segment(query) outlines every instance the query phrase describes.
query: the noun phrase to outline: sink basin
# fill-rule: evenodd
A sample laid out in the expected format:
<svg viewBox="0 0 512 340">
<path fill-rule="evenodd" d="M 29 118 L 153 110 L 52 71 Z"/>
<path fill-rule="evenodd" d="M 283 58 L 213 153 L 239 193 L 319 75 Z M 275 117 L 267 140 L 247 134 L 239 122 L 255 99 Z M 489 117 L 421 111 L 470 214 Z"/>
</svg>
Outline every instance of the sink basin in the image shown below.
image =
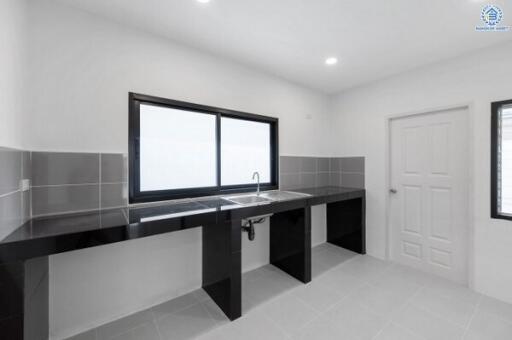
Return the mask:
<svg viewBox="0 0 512 340">
<path fill-rule="evenodd" d="M 261 193 L 260 197 L 263 197 L 268 198 L 275 201 L 279 201 L 296 199 L 310 196 L 309 194 L 293 192 L 289 191 L 267 191 L 269 192 L 265 192 Z"/>
<path fill-rule="evenodd" d="M 257 204 L 264 203 L 269 203 L 273 201 L 283 201 L 296 199 L 311 196 L 308 194 L 300 193 L 288 191 L 279 191 L 271 191 L 261 192 L 259 196 L 255 194 L 238 196 L 224 197 L 225 200 L 238 204 L 243 205 Z"/>
<path fill-rule="evenodd" d="M 224 199 L 237 204 L 245 205 L 250 204 L 265 203 L 269 203 L 273 200 L 272 199 L 264 197 L 261 194 L 260 196 L 254 195 L 243 195 L 245 196 L 241 196 L 225 197 Z"/>
</svg>

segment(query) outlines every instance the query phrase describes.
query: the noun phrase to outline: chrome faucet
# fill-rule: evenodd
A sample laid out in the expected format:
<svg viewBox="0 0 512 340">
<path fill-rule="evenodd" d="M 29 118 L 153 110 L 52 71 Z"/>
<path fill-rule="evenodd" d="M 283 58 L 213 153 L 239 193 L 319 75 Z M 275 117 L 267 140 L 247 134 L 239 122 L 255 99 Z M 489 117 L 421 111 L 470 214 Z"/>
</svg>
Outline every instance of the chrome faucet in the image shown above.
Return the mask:
<svg viewBox="0 0 512 340">
<path fill-rule="evenodd" d="M 260 177 L 259 172 L 255 171 L 257 172 L 254 172 L 252 178 L 254 180 L 256 176 L 257 178 L 257 196 L 261 195 L 260 194 Z"/>
</svg>

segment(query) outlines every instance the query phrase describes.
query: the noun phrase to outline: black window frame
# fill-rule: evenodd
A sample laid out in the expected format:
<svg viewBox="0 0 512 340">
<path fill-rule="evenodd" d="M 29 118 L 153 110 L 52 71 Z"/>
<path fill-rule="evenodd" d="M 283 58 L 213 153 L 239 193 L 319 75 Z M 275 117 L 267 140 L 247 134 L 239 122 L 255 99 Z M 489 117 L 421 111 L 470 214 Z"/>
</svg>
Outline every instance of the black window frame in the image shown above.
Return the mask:
<svg viewBox="0 0 512 340">
<path fill-rule="evenodd" d="M 278 157 L 279 153 L 278 140 L 279 123 L 277 118 L 215 107 L 130 92 L 129 97 L 129 203 L 139 203 L 205 196 L 221 195 L 246 192 L 256 190 L 257 183 L 249 184 L 221 186 L 221 117 L 226 117 L 270 124 L 270 134 L 271 160 L 270 183 L 261 183 L 260 190 L 274 190 L 279 188 L 279 164 Z M 162 190 L 140 192 L 140 104 L 146 104 L 216 115 L 216 186 L 210 187 Z"/>
<path fill-rule="evenodd" d="M 502 107 L 512 105 L 512 99 L 501 101 L 491 103 L 491 218 L 499 219 L 512 220 L 512 215 L 509 215 L 501 213 L 499 208 L 500 192 L 499 193 L 500 187 L 499 185 L 500 181 L 500 169 L 499 165 L 500 149 L 500 110 Z"/>
</svg>

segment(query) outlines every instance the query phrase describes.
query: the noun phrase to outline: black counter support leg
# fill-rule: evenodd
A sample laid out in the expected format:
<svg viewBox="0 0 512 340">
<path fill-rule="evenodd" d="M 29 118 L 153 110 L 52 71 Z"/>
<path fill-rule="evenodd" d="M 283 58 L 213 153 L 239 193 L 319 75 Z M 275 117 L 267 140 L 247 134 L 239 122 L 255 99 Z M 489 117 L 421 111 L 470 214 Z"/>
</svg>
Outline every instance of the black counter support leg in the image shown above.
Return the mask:
<svg viewBox="0 0 512 340">
<path fill-rule="evenodd" d="M 275 266 L 301 281 L 307 283 L 311 281 L 311 208 L 307 207 L 299 209 L 276 213 L 270 218 L 270 263 Z"/>
<path fill-rule="evenodd" d="M 329 203 L 327 205 L 327 242 L 353 251 L 362 254 L 366 254 L 365 229 L 365 197 Z"/>
<path fill-rule="evenodd" d="M 211 225 L 203 227 L 202 240 L 202 249 L 203 265 L 202 269 L 203 281 L 203 288 L 223 311 L 230 320 L 235 320 L 241 316 L 241 220 L 234 220 L 215 225 Z"/>
<path fill-rule="evenodd" d="M 17 340 L 47 340 L 49 335 L 49 287 L 48 264 L 48 257 L 39 257 L 23 262 L 17 262 L 4 264 L 0 264 L 0 335 L 2 339 Z"/>
</svg>

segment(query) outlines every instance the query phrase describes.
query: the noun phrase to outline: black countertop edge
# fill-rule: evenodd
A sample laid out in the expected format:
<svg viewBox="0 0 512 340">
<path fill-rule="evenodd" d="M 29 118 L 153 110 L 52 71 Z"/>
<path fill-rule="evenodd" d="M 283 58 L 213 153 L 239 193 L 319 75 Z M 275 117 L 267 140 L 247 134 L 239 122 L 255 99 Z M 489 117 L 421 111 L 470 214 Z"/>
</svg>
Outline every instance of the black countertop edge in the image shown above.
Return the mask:
<svg viewBox="0 0 512 340">
<path fill-rule="evenodd" d="M 9 262 L 118 242 L 187 229 L 201 226 L 205 227 L 227 221 L 297 209 L 320 204 L 365 197 L 365 190 L 339 187 L 321 187 L 304 189 L 286 190 L 311 195 L 294 199 L 279 201 L 256 205 L 237 205 L 226 201 L 219 197 L 203 198 L 166 202 L 122 208 L 101 210 L 79 213 L 39 217 L 31 219 L 0 241 L 0 263 Z"/>
</svg>

